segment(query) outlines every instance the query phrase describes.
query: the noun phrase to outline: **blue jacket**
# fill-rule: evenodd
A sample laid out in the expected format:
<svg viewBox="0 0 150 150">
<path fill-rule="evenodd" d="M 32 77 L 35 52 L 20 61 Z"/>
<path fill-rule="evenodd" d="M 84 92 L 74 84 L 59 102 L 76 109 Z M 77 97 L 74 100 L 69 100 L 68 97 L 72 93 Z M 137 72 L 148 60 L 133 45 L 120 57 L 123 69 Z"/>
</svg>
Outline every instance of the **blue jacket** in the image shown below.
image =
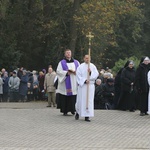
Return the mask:
<svg viewBox="0 0 150 150">
<path fill-rule="evenodd" d="M 27 93 L 28 88 L 27 85 L 28 79 L 28 75 L 22 75 L 20 80 L 19 93 L 20 95 L 24 95 L 24 97 Z"/>
<path fill-rule="evenodd" d="M 3 84 L 4 82 L 3 87 L 3 93 L 8 93 L 9 91 L 9 84 L 8 86 L 9 77 L 5 77 L 5 79 L 3 76 Z"/>
</svg>

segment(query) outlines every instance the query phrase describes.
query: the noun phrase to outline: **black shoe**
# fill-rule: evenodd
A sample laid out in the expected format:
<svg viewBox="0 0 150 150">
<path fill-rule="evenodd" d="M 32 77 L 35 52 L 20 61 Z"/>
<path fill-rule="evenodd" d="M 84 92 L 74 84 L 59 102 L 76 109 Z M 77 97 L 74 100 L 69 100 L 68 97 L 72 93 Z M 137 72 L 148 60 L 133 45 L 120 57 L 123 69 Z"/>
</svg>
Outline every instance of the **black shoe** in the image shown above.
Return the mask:
<svg viewBox="0 0 150 150">
<path fill-rule="evenodd" d="M 67 116 L 67 113 L 62 114 L 65 116 Z"/>
<path fill-rule="evenodd" d="M 48 105 L 47 107 L 52 107 Z"/>
<path fill-rule="evenodd" d="M 145 114 L 145 115 L 149 115 L 146 111 Z"/>
<path fill-rule="evenodd" d="M 135 112 L 135 110 L 130 110 L 130 112 Z"/>
<path fill-rule="evenodd" d="M 90 122 L 90 121 L 89 117 L 85 117 L 85 121 Z"/>
<path fill-rule="evenodd" d="M 79 115 L 80 114 L 76 113 L 75 118 L 77 121 L 79 119 Z"/>
<path fill-rule="evenodd" d="M 71 112 L 72 115 L 75 115 L 75 112 Z"/>
<path fill-rule="evenodd" d="M 122 111 L 126 111 L 126 109 L 121 109 Z"/>
<path fill-rule="evenodd" d="M 145 116 L 145 113 L 140 113 L 140 116 Z"/>
</svg>

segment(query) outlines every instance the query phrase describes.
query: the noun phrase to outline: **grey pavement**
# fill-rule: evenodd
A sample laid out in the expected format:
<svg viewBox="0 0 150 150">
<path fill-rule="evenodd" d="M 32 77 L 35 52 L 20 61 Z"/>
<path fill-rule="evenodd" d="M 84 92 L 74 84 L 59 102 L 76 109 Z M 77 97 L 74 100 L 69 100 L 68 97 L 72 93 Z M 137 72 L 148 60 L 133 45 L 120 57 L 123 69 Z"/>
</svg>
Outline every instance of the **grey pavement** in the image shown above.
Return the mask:
<svg viewBox="0 0 150 150">
<path fill-rule="evenodd" d="M 95 110 L 95 117 L 91 118 L 91 122 L 85 122 L 83 117 L 78 120 L 75 120 L 73 115 L 64 116 L 60 113 L 58 109 L 54 108 L 46 108 L 47 102 L 29 102 L 27 103 L 0 103 L 0 150 L 141 150 L 150 149 L 150 116 L 139 116 L 139 111 L 133 112 L 122 111 L 112 110 Z"/>
</svg>

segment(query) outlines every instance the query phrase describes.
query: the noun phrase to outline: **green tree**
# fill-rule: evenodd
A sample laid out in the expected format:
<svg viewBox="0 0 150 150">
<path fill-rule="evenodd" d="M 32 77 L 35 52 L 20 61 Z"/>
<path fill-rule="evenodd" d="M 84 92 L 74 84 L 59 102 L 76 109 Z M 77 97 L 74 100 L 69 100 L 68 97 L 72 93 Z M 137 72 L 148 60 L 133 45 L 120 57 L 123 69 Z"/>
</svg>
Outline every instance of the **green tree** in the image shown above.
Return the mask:
<svg viewBox="0 0 150 150">
<path fill-rule="evenodd" d="M 150 51 L 149 49 L 150 45 L 150 14 L 149 16 L 150 12 L 150 1 L 144 0 L 139 0 L 144 4 L 139 7 L 143 10 L 143 14 L 145 17 L 144 22 L 142 28 L 143 26 L 142 36 L 142 40 L 138 42 L 140 42 L 140 46 L 143 52 L 142 55 L 148 55 L 149 57 Z"/>
<path fill-rule="evenodd" d="M 4 0 L 2 1 L 1 2 L 1 6 L 0 4 L 1 9 L 1 13 L 0 20 L 1 21 L 0 26 L 0 59 L 0 67 L 3 68 L 3 67 L 9 70 L 15 69 L 18 65 L 20 60 L 21 54 L 17 47 L 16 32 L 16 31 L 12 29 L 17 28 L 13 25 L 14 21 L 13 17 L 11 15 L 10 5 L 9 1 Z"/>
<path fill-rule="evenodd" d="M 144 16 L 143 15 L 141 9 L 139 9 L 140 3 L 135 0 L 126 1 L 114 0 L 105 1 L 105 0 L 100 1 L 96 0 L 89 0 L 82 4 L 79 12 L 77 16 L 75 17 L 78 22 L 79 31 L 80 35 L 83 39 L 82 38 L 82 43 L 81 52 L 84 49 L 86 53 L 88 49 L 87 44 L 88 43 L 86 39 L 85 40 L 85 35 L 89 32 L 87 31 L 92 31 L 95 36 L 93 42 L 92 51 L 93 61 L 98 65 L 103 62 L 103 66 L 105 66 L 109 65 L 111 67 L 113 66 L 115 61 L 116 61 L 120 58 L 123 58 L 134 55 L 134 54 L 138 56 L 141 55 L 141 49 L 139 49 L 137 44 L 139 39 L 143 38 L 141 36 L 142 29 L 141 24 L 142 26 Z"/>
<path fill-rule="evenodd" d="M 139 58 L 141 55 L 149 53 L 144 49 L 148 49 L 149 43 L 149 3 L 145 0 L 138 1 L 134 0 L 128 0 L 124 1 L 116 0 L 60 0 L 35 0 L 26 0 L 22 1 L 16 0 L 1 0 L 0 5 L 1 22 L 0 23 L 0 52 L 4 54 L 0 56 L 0 65 L 9 68 L 14 60 L 16 60 L 14 66 L 20 65 L 25 67 L 30 70 L 35 69 L 41 69 L 51 64 L 56 68 L 58 62 L 63 56 L 64 49 L 69 48 L 73 51 L 74 57 L 80 61 L 83 59 L 83 55 L 88 52 L 88 39 L 86 36 L 90 30 L 96 36 L 92 40 L 92 61 L 99 67 L 103 67 L 107 66 L 112 67 L 117 60 L 127 58 L 134 55 Z M 13 61 L 6 63 L 4 59 Z M 146 3 L 146 5 L 142 4 Z"/>
</svg>

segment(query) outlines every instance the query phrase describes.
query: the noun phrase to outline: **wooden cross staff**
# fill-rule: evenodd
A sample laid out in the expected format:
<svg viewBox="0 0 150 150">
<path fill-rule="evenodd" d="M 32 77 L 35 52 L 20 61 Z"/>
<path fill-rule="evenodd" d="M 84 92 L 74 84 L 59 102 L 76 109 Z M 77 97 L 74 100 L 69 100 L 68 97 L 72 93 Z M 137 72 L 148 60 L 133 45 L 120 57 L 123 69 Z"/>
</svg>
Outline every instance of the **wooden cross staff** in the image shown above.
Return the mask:
<svg viewBox="0 0 150 150">
<path fill-rule="evenodd" d="M 88 33 L 90 34 L 85 36 L 89 38 L 89 45 L 88 54 L 89 58 L 88 65 L 88 70 L 90 69 L 90 65 L 91 53 L 91 39 L 95 37 L 91 34 L 91 32 Z M 87 93 L 86 106 L 87 111 L 88 110 L 88 106 L 89 96 L 89 84 L 87 84 Z M 89 81 L 90 76 L 88 71 L 87 72 L 87 80 Z"/>
</svg>

